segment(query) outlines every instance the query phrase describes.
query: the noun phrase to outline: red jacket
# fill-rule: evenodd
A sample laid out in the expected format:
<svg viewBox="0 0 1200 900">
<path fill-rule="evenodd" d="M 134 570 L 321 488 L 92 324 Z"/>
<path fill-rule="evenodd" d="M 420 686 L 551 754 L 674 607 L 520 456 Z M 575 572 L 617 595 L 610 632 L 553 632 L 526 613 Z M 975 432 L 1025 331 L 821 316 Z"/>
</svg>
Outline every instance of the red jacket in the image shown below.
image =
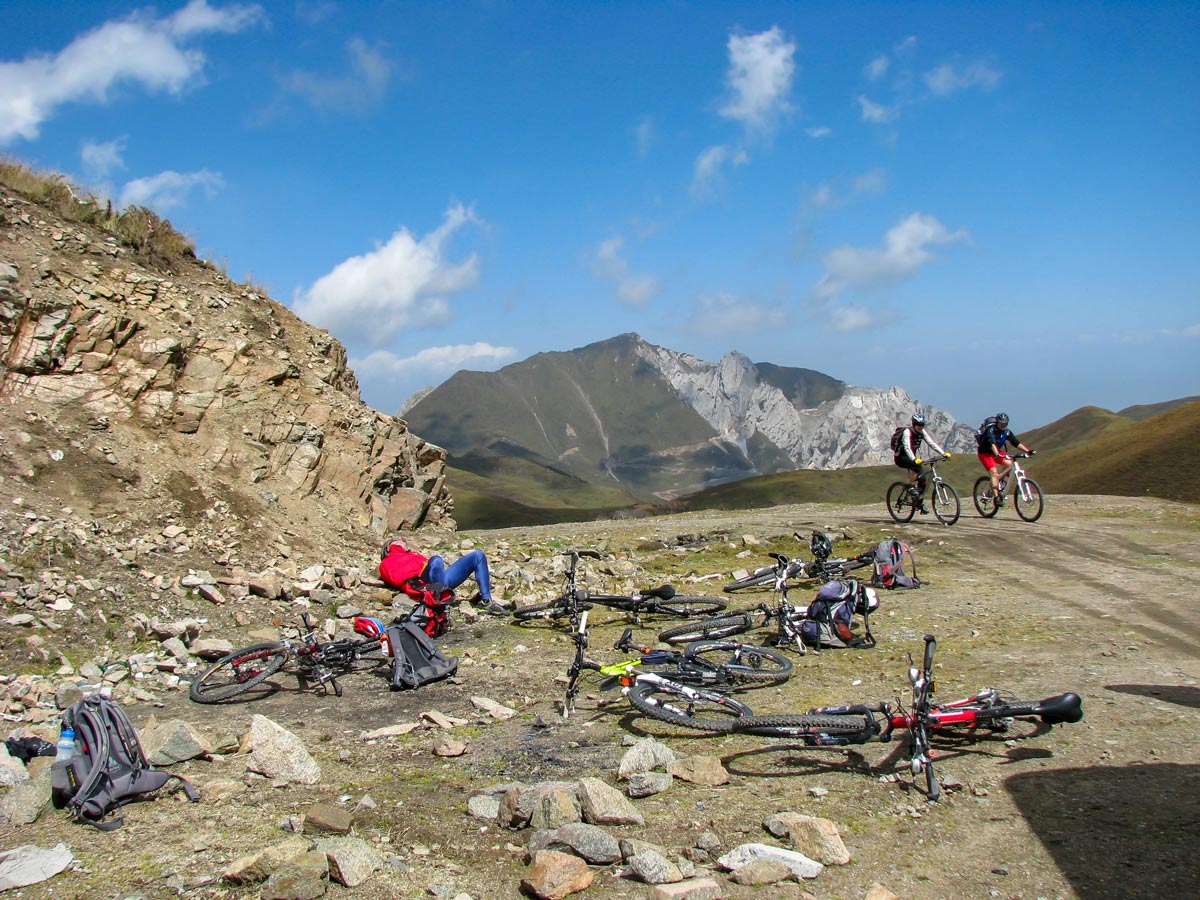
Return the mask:
<svg viewBox="0 0 1200 900">
<path fill-rule="evenodd" d="M 398 589 L 402 588 L 405 582 L 411 579 L 419 577 L 425 568 L 428 558 L 418 553 L 405 549 L 401 544 L 393 544 L 389 549 L 387 554 L 381 561 L 379 569 L 380 578 L 389 586 Z"/>
</svg>

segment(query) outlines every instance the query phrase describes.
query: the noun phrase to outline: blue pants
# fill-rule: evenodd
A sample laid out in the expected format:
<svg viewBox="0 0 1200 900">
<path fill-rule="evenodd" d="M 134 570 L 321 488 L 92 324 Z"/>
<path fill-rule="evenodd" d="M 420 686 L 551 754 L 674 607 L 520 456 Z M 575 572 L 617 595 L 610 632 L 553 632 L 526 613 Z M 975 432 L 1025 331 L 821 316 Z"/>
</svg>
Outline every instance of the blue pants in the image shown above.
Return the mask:
<svg viewBox="0 0 1200 900">
<path fill-rule="evenodd" d="M 471 550 L 448 567 L 441 556 L 435 555 L 429 559 L 426 569 L 426 579 L 432 583 L 441 583 L 452 589 L 458 587 L 472 575 L 477 582 L 482 600 L 489 603 L 491 599 L 490 576 L 486 555 L 480 550 Z"/>
</svg>

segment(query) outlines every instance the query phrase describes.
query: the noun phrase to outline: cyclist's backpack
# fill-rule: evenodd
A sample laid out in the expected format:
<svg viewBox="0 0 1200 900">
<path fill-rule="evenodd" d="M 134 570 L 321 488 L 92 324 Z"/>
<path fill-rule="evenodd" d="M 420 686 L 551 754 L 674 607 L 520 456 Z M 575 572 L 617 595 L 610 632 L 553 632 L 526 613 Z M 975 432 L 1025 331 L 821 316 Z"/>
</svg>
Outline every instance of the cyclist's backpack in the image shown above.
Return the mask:
<svg viewBox="0 0 1200 900">
<path fill-rule="evenodd" d="M 872 648 L 876 643 L 870 629 L 869 618 L 871 613 L 878 608 L 879 601 L 873 589 L 862 585 L 856 580 L 850 579 L 845 581 L 832 581 L 822 586 L 808 607 L 805 618 L 800 625 L 800 635 L 805 645 L 816 649 L 825 648 Z M 853 632 L 855 615 L 862 615 L 864 626 L 864 633 L 861 637 Z"/>
<path fill-rule="evenodd" d="M 903 588 L 917 588 L 921 586 L 921 580 L 917 577 L 915 559 L 909 545 L 894 537 L 881 541 L 874 550 L 874 570 L 871 585 L 888 589 Z M 911 565 L 910 574 L 904 571 L 904 562 L 906 555 Z"/>
<path fill-rule="evenodd" d="M 458 657 L 446 658 L 437 648 L 424 629 L 409 617 L 398 619 L 388 626 L 385 633 L 392 660 L 390 685 L 393 690 L 414 689 L 426 684 L 453 676 L 457 672 Z"/>
<path fill-rule="evenodd" d="M 982 449 L 985 443 L 987 431 L 998 422 L 995 416 L 988 416 L 981 424 L 974 434 L 976 442 L 978 448 Z"/>
<path fill-rule="evenodd" d="M 133 725 L 119 705 L 99 694 L 85 697 L 69 707 L 62 716 L 63 727 L 74 730 L 78 753 L 69 760 L 52 763 L 52 783 L 60 784 L 53 797 L 55 806 L 67 809 L 75 819 L 106 831 L 114 830 L 124 824 L 121 817 L 105 822 L 101 821 L 122 806 L 160 789 L 171 779 L 178 779 L 189 800 L 197 802 L 200 796 L 186 779 L 155 768 L 147 760 Z"/>
<path fill-rule="evenodd" d="M 894 454 L 900 454 L 903 437 L 904 426 L 899 426 L 894 431 L 890 439 L 890 448 Z"/>
</svg>

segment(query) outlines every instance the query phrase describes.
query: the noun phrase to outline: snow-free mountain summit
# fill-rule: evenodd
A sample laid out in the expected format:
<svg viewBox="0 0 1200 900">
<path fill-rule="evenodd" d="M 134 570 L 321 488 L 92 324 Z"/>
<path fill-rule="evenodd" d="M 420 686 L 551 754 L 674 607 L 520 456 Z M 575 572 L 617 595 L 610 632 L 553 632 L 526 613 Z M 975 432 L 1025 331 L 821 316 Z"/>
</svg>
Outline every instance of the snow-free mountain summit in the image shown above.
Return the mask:
<svg viewBox="0 0 1200 900">
<path fill-rule="evenodd" d="M 753 362 L 738 352 L 727 353 L 716 363 L 651 344 L 632 332 L 570 351 L 541 353 L 492 373 L 461 371 L 431 391 L 415 396 L 400 412 L 412 428 L 456 456 L 517 456 L 594 484 L 606 484 L 646 500 L 669 499 L 722 483 L 756 475 L 803 468 L 826 469 L 890 462 L 888 441 L 894 428 L 919 410 L 927 416 L 931 433 L 953 451 L 972 448 L 971 431 L 943 411 L 913 400 L 901 387 L 879 389 L 855 387 L 813 370 Z"/>
</svg>

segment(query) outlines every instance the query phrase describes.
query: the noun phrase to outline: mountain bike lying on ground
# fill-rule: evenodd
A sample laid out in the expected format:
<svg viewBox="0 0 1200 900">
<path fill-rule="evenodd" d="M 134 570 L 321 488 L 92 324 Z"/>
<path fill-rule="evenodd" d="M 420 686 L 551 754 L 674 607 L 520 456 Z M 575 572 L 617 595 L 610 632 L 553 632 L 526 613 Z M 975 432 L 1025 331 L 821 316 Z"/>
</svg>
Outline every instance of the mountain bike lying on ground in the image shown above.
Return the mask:
<svg viewBox="0 0 1200 900">
<path fill-rule="evenodd" d="M 823 646 L 874 647 L 875 640 L 870 630 L 870 614 L 878 608 L 879 601 L 874 589 L 853 579 L 826 581 L 818 593 L 815 604 L 851 600 L 853 612 L 863 617 L 865 628 L 864 636 L 853 635 L 849 630 L 853 620 L 842 623 L 846 630 L 836 636 L 824 634 L 823 627 L 836 628 L 838 623 L 818 621 L 817 606 L 792 604 L 788 596 L 792 586 L 782 574 L 774 586 L 780 596 L 778 604 L 772 606 L 762 602 L 758 607 L 724 614 L 670 628 L 659 633 L 659 640 L 671 644 L 680 644 L 709 639 L 723 639 L 761 627 L 766 628 L 775 625 L 776 633 L 768 642 L 775 647 L 792 649 L 804 656 L 810 648 L 818 651 Z M 779 570 L 784 573 L 789 569 L 786 557 L 781 557 Z M 821 613 L 831 613 L 830 609 L 822 607 Z"/>
<path fill-rule="evenodd" d="M 658 651 L 632 644 L 632 628 L 627 628 L 614 645 L 613 650 L 637 653 L 634 657 L 604 665 L 586 659 L 589 636 L 587 621 L 589 611 L 582 611 L 572 633 L 576 653 L 568 670 L 568 679 L 563 704 L 563 717 L 567 718 L 574 711 L 581 680 L 587 672 L 602 675 L 601 690 L 620 685 L 633 706 L 646 715 L 674 724 L 705 731 L 728 731 L 728 718 L 752 714 L 749 707 L 723 693 L 741 688 L 780 683 L 787 680 L 793 669 L 793 663 L 777 651 L 729 641 L 707 641 L 690 644 L 684 651 Z M 700 707 L 707 710 L 706 715 L 695 715 Z"/>
<path fill-rule="evenodd" d="M 635 589 L 628 595 L 593 593 L 577 587 L 577 573 L 581 554 L 573 549 L 562 553 L 570 559 L 564 590 L 560 596 L 549 602 L 518 607 L 512 613 L 517 622 L 569 618 L 574 625 L 580 612 L 598 605 L 624 611 L 630 615 L 635 624 L 640 624 L 641 615 L 657 614 L 679 617 L 706 616 L 722 610 L 728 605 L 721 599 L 676 594 L 674 586 L 667 584 L 647 589 Z"/>
<path fill-rule="evenodd" d="M 317 640 L 316 627 L 306 610 L 302 615 L 303 629 L 297 639 L 261 643 L 235 650 L 214 663 L 192 682 L 189 693 L 194 702 L 209 704 L 224 701 L 245 693 L 289 665 L 298 678 L 302 689 L 309 686 L 318 687 L 325 692 L 332 688 L 337 697 L 343 695 L 336 676 L 382 665 L 387 654 L 378 621 L 363 617 L 354 619 L 355 631 L 368 636 L 324 641 Z"/>
<path fill-rule="evenodd" d="M 986 688 L 974 696 L 948 703 L 934 703 L 933 661 L 936 645 L 934 636 L 926 634 L 923 665 L 920 669 L 910 664 L 909 677 L 913 694 L 911 711 L 905 711 L 897 700 L 896 704 L 855 705 L 818 708 L 801 715 L 758 715 L 734 718 L 726 730 L 760 736 L 798 738 L 808 747 L 833 748 L 866 743 L 871 741 L 890 742 L 896 730 L 908 730 L 910 768 L 914 777 L 924 772 L 927 785 L 927 800 L 938 801 L 940 789 L 934 770 L 930 747 L 930 733 L 964 727 L 970 735 L 981 729 L 996 734 L 1005 732 L 1017 719 L 1037 720 L 1046 725 L 1079 722 L 1083 715 L 1081 698 L 1076 693 L 1066 693 L 1036 701 L 1014 700 L 994 688 Z"/>
<path fill-rule="evenodd" d="M 936 470 L 936 463 L 950 457 L 944 455 L 939 457 L 920 460 L 923 469 L 928 466 L 928 474 L 922 471 L 918 483 L 923 479 L 929 490 L 930 503 L 934 514 L 946 527 L 955 524 L 960 516 L 961 504 L 958 493 L 954 487 L 943 480 Z M 887 509 L 892 518 L 899 523 L 910 522 L 918 510 L 924 511 L 924 491 L 907 482 L 897 481 L 888 488 L 886 496 Z"/>
<path fill-rule="evenodd" d="M 775 560 L 774 564 L 758 568 L 748 576 L 725 585 L 723 590 L 728 593 L 757 589 L 774 589 L 780 578 L 792 580 L 809 579 L 824 582 L 842 578 L 850 572 L 868 565 L 874 560 L 874 551 L 870 550 L 855 557 L 839 557 L 831 558 L 832 542 L 828 534 L 814 530 L 809 540 L 809 545 L 813 560 L 806 561 L 774 553 L 767 554 Z M 792 536 L 801 542 L 803 538 L 795 531 Z"/>
<path fill-rule="evenodd" d="M 998 500 L 988 475 L 981 476 L 974 485 L 973 496 L 975 506 L 980 515 L 986 518 L 992 518 L 997 514 L 1010 485 L 1014 485 L 1012 493 L 1014 506 L 1019 517 L 1028 522 L 1035 522 L 1044 512 L 1044 497 L 1041 489 L 1037 482 L 1027 476 L 1019 461 L 1031 455 L 1023 452 L 1009 455 L 1012 462 L 1011 470 L 1000 479 Z"/>
</svg>

